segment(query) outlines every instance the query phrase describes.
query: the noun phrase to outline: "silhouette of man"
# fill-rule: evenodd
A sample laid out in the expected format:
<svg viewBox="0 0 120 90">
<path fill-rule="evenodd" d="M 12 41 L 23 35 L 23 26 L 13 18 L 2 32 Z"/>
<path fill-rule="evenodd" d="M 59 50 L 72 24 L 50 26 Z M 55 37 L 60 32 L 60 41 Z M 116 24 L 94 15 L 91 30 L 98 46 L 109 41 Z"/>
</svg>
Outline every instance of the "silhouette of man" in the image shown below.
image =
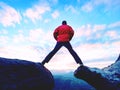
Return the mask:
<svg viewBox="0 0 120 90">
<path fill-rule="evenodd" d="M 55 30 L 53 34 L 53 35 L 57 42 L 55 47 L 54 48 L 46 57 L 42 62 L 43 66 L 46 62 L 47 64 L 50 60 L 61 47 L 64 46 L 68 49 L 70 53 L 74 58 L 77 64 L 80 64 L 80 66 L 83 66 L 83 64 L 81 60 L 74 50 L 73 49 L 70 43 L 70 41 L 72 38 L 74 34 L 74 32 L 71 26 L 67 25 L 67 23 L 64 19 L 64 21 L 62 21 L 62 25 L 58 26 Z"/>
</svg>

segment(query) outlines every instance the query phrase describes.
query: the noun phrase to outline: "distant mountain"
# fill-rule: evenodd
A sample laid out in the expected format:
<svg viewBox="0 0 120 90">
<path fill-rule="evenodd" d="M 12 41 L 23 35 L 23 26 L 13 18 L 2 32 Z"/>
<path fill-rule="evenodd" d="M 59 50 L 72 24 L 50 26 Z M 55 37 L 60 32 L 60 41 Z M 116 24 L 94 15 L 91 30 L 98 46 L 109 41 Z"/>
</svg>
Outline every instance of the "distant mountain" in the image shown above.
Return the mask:
<svg viewBox="0 0 120 90">
<path fill-rule="evenodd" d="M 102 69 L 94 68 L 90 68 L 85 66 L 81 67 L 78 67 L 77 70 L 76 69 L 74 73 L 75 77 L 76 77 L 80 79 L 82 79 L 89 83 L 91 85 L 98 90 L 120 90 L 120 54 L 119 56 L 115 63 L 114 63 L 109 66 Z"/>
<path fill-rule="evenodd" d="M 65 73 L 66 72 L 62 73 L 53 74 L 54 80 L 55 82 L 55 86 L 53 90 L 96 90 L 94 88 L 84 81 L 82 80 L 78 80 L 80 79 L 75 78 L 73 72 Z"/>
</svg>

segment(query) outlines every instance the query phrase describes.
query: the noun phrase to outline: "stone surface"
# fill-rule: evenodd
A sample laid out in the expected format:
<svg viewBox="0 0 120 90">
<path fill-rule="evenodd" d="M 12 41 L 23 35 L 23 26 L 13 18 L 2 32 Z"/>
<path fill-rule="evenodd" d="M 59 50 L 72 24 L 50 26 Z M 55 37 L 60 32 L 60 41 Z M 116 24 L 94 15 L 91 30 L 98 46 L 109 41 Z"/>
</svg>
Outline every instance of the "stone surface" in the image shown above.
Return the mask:
<svg viewBox="0 0 120 90">
<path fill-rule="evenodd" d="M 30 61 L 14 59 L 0 58 L 0 90 L 52 90 L 54 86 L 54 80 L 52 75 L 50 71 L 41 64 L 39 63 L 30 62 Z"/>
<path fill-rule="evenodd" d="M 76 71 L 75 69 L 74 76 L 77 78 L 82 79 L 89 83 L 91 85 L 95 88 L 97 89 L 95 90 L 120 90 L 120 56 L 119 56 L 115 63 L 114 63 L 111 65 L 102 69 L 94 68 L 90 68 L 86 66 L 82 67 L 78 67 Z"/>
</svg>

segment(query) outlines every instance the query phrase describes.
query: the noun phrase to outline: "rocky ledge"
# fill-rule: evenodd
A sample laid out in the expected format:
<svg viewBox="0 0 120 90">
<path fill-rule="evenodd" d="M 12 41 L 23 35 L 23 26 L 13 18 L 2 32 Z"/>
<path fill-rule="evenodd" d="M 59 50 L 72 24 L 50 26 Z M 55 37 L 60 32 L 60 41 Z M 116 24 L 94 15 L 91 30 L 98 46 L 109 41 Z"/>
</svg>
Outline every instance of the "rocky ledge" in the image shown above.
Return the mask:
<svg viewBox="0 0 120 90">
<path fill-rule="evenodd" d="M 39 63 L 30 62 L 30 61 L 14 59 L 0 58 L 0 90 L 52 90 L 54 86 L 54 80 L 52 75 L 51 72 L 42 65 Z"/>
<path fill-rule="evenodd" d="M 91 85 L 95 88 L 97 89 L 95 90 L 120 90 L 120 54 L 119 56 L 115 63 L 114 63 L 109 66 L 102 69 L 94 68 L 90 68 L 86 66 L 76 68 L 78 69 L 76 71 L 75 69 L 74 76 L 77 78 L 82 79 L 89 83 Z"/>
</svg>

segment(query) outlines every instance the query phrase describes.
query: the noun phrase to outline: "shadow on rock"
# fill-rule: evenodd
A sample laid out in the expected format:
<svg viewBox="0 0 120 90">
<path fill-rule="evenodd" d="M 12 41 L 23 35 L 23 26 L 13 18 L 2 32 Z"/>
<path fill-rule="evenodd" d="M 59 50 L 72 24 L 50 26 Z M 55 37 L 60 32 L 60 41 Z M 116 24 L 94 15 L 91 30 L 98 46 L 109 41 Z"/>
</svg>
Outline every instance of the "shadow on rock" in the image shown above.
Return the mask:
<svg viewBox="0 0 120 90">
<path fill-rule="evenodd" d="M 41 64 L 39 63 L 30 62 L 30 61 L 14 59 L 0 58 L 0 90 L 52 90 L 54 86 L 54 80 L 52 75 L 50 71 Z"/>
<path fill-rule="evenodd" d="M 97 89 L 95 90 L 120 90 L 120 74 L 119 70 L 120 66 L 120 60 L 117 60 L 120 59 L 120 55 L 119 57 L 116 61 L 116 62 L 108 67 L 104 68 L 105 69 L 90 68 L 86 66 L 76 68 L 78 69 L 76 71 L 75 69 L 74 76 L 77 78 L 82 79 L 89 83 L 91 85 L 95 88 Z"/>
</svg>

